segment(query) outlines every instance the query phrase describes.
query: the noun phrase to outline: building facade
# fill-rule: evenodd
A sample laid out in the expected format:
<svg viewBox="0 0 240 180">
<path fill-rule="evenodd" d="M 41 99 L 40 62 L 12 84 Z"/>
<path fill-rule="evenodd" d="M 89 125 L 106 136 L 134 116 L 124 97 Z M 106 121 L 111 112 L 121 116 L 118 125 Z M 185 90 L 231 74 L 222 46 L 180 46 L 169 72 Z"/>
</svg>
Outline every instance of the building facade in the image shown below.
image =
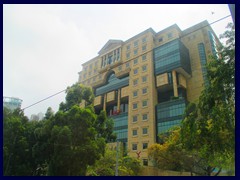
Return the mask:
<svg viewBox="0 0 240 180">
<path fill-rule="evenodd" d="M 14 110 L 18 108 L 21 108 L 22 100 L 18 98 L 12 97 L 3 97 L 3 107 L 5 107 L 13 111 Z"/>
<path fill-rule="evenodd" d="M 98 53 L 98 56 L 82 64 L 82 70 L 79 74 L 79 83 L 92 87 L 94 91 L 95 95 L 94 105 L 96 113 L 105 110 L 108 116 L 114 120 L 114 131 L 117 135 L 117 139 L 122 142 L 124 147 L 130 156 L 139 157 L 142 161 L 144 165 L 149 165 L 147 154 L 147 149 L 150 145 L 159 141 L 157 135 L 166 131 L 171 127 L 179 125 L 188 102 L 192 102 L 196 101 L 204 87 L 208 82 L 206 76 L 206 70 L 205 66 L 209 59 L 209 55 L 216 55 L 217 50 L 216 47 L 219 42 L 215 34 L 206 20 L 183 31 L 175 24 L 157 33 L 151 28 L 144 31 L 125 41 L 117 40 L 109 40 Z"/>
</svg>

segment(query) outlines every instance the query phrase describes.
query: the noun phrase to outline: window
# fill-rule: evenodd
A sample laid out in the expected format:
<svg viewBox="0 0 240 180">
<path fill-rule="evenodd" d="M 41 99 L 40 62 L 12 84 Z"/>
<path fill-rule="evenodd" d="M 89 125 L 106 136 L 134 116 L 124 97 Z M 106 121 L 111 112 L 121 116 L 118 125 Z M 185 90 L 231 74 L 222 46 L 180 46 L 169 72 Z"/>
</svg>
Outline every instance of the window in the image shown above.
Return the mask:
<svg viewBox="0 0 240 180">
<path fill-rule="evenodd" d="M 136 75 L 138 73 L 138 69 L 134 69 L 134 75 Z"/>
<path fill-rule="evenodd" d="M 143 159 L 143 164 L 144 166 L 148 166 L 148 159 Z"/>
<path fill-rule="evenodd" d="M 127 51 L 131 50 L 130 49 L 130 45 L 127 46 Z"/>
<path fill-rule="evenodd" d="M 142 66 L 142 70 L 144 73 L 147 69 L 147 65 L 143 65 L 145 66 Z"/>
<path fill-rule="evenodd" d="M 142 90 L 142 94 L 146 94 L 147 92 L 147 88 L 143 88 Z"/>
<path fill-rule="evenodd" d="M 134 50 L 134 55 L 137 55 L 138 53 L 138 49 Z"/>
<path fill-rule="evenodd" d="M 84 70 L 87 71 L 87 67 L 85 67 Z"/>
<path fill-rule="evenodd" d="M 137 47 L 138 45 L 138 41 L 135 41 L 134 43 L 134 47 Z"/>
<path fill-rule="evenodd" d="M 138 108 L 138 104 L 137 103 L 133 103 L 133 109 L 137 109 Z"/>
<path fill-rule="evenodd" d="M 119 66 L 118 69 L 120 72 L 122 70 L 122 66 Z"/>
<path fill-rule="evenodd" d="M 86 74 L 84 74 L 84 79 L 86 79 Z"/>
<path fill-rule="evenodd" d="M 92 64 L 88 67 L 91 69 L 92 69 Z"/>
<path fill-rule="evenodd" d="M 145 61 L 146 59 L 146 54 L 142 56 L 142 61 Z"/>
<path fill-rule="evenodd" d="M 137 150 L 137 144 L 132 144 L 132 150 Z"/>
<path fill-rule="evenodd" d="M 126 64 L 126 68 L 128 68 L 130 65 L 128 61 Z"/>
<path fill-rule="evenodd" d="M 126 56 L 127 59 L 131 58 L 130 57 L 130 53 L 127 53 Z"/>
<path fill-rule="evenodd" d="M 89 72 L 88 75 L 91 76 L 91 72 Z"/>
<path fill-rule="evenodd" d="M 143 101 L 142 102 L 142 107 L 147 107 L 148 103 L 148 102 L 149 101 L 145 100 Z"/>
<path fill-rule="evenodd" d="M 138 118 L 138 116 L 136 114 L 135 116 L 133 116 L 132 120 L 133 124 L 135 122 L 137 122 Z"/>
<path fill-rule="evenodd" d="M 137 97 L 137 91 L 134 91 L 133 93 L 133 97 Z"/>
<path fill-rule="evenodd" d="M 133 85 L 136 86 L 138 83 L 138 79 L 136 79 L 133 81 Z"/>
<path fill-rule="evenodd" d="M 160 37 L 159 40 L 159 42 L 162 42 L 163 41 L 163 37 Z"/>
<path fill-rule="evenodd" d="M 148 120 L 148 114 L 143 114 L 142 117 L 143 122 L 144 121 Z"/>
<path fill-rule="evenodd" d="M 172 38 L 172 33 L 168 33 L 168 39 Z"/>
<path fill-rule="evenodd" d="M 142 40 L 142 43 L 146 43 L 146 39 L 148 38 L 144 37 Z"/>
<path fill-rule="evenodd" d="M 148 128 L 142 128 L 142 133 L 143 135 L 147 135 L 148 133 Z"/>
<path fill-rule="evenodd" d="M 136 59 L 138 58 L 134 59 L 134 64 L 135 66 L 138 62 L 138 59 Z"/>
<path fill-rule="evenodd" d="M 147 76 L 143 76 L 142 79 L 142 83 L 146 83 L 147 81 Z"/>
<path fill-rule="evenodd" d="M 97 72 L 97 69 L 94 69 L 94 74 L 98 73 Z"/>
<path fill-rule="evenodd" d="M 135 130 L 132 130 L 132 136 L 137 136 L 137 129 L 133 129 Z"/>
<path fill-rule="evenodd" d="M 169 84 L 172 84 L 173 83 L 172 72 L 168 72 L 167 75 L 168 73 L 168 80 Z"/>
<path fill-rule="evenodd" d="M 142 51 L 146 51 L 146 45 L 144 46 L 142 46 Z"/>
<path fill-rule="evenodd" d="M 143 150 L 148 148 L 148 143 L 143 143 L 142 146 L 143 144 L 142 148 Z"/>
</svg>

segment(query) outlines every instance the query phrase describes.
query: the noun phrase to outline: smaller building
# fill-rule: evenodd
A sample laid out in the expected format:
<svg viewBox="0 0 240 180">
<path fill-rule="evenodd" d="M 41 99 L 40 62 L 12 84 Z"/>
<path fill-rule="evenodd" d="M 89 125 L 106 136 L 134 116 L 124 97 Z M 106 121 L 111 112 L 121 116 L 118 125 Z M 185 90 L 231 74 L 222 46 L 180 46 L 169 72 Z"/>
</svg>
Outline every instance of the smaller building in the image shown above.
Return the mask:
<svg viewBox="0 0 240 180">
<path fill-rule="evenodd" d="M 14 97 L 3 97 L 3 107 L 5 107 L 13 111 L 14 110 L 18 108 L 21 108 L 22 100 L 18 98 Z"/>
</svg>

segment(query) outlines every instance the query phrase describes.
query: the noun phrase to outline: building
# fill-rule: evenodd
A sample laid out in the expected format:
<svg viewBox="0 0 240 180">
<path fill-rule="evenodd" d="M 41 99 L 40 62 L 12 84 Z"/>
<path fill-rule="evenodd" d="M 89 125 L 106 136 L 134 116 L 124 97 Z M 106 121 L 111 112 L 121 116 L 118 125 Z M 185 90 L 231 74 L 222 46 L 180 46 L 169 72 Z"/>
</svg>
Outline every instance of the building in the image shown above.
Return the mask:
<svg viewBox="0 0 240 180">
<path fill-rule="evenodd" d="M 18 108 L 21 108 L 22 100 L 18 98 L 12 97 L 3 97 L 3 107 L 5 107 L 13 111 L 14 110 Z"/>
<path fill-rule="evenodd" d="M 30 118 L 30 120 L 36 120 L 37 121 L 45 119 L 44 118 L 44 114 L 41 112 L 39 113 L 36 115 L 37 114 L 32 114 Z"/>
<path fill-rule="evenodd" d="M 82 64 L 82 70 L 79 74 L 79 82 L 85 85 L 93 88 L 95 95 L 94 106 L 97 114 L 103 109 L 114 121 L 114 131 L 116 132 L 118 140 L 123 143 L 124 148 L 128 150 L 129 155 L 140 158 L 144 165 L 152 165 L 148 162 L 147 151 L 148 146 L 159 141 L 157 134 L 165 132 L 170 128 L 180 124 L 185 109 L 188 102 L 193 102 L 197 100 L 207 81 L 205 64 L 209 60 L 208 55 L 217 55 L 216 45 L 220 42 L 207 21 L 202 22 L 182 31 L 176 24 L 169 27 L 156 33 L 152 28 L 146 30 L 125 41 L 119 40 L 109 40 L 98 53 L 98 56 Z"/>
</svg>

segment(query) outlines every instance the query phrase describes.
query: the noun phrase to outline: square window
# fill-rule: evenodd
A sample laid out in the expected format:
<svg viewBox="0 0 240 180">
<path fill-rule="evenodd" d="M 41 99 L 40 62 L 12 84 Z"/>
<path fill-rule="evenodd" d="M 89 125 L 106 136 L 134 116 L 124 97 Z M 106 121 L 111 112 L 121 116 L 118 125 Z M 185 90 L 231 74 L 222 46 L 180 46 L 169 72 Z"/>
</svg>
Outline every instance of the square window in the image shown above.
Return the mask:
<svg viewBox="0 0 240 180">
<path fill-rule="evenodd" d="M 122 66 L 119 66 L 118 69 L 120 72 L 122 70 Z"/>
<path fill-rule="evenodd" d="M 146 45 L 144 46 L 142 46 L 142 51 L 146 51 Z"/>
<path fill-rule="evenodd" d="M 134 91 L 133 93 L 133 97 L 137 97 L 138 93 L 138 91 Z"/>
<path fill-rule="evenodd" d="M 147 70 L 147 65 L 143 65 L 145 66 L 142 66 L 142 70 L 143 72 Z"/>
<path fill-rule="evenodd" d="M 138 45 L 138 41 L 135 41 L 134 43 L 134 47 L 137 47 Z"/>
<path fill-rule="evenodd" d="M 134 75 L 136 75 L 138 73 L 138 69 L 134 69 Z"/>
<path fill-rule="evenodd" d="M 126 56 L 127 59 L 131 58 L 130 57 L 130 53 L 127 53 Z"/>
<path fill-rule="evenodd" d="M 133 103 L 133 109 L 137 109 L 138 108 L 138 104 L 137 103 Z"/>
<path fill-rule="evenodd" d="M 146 59 L 146 55 L 143 55 L 142 57 L 142 61 L 145 61 Z"/>
<path fill-rule="evenodd" d="M 136 65 L 138 63 L 138 59 L 134 59 L 134 65 Z"/>
<path fill-rule="evenodd" d="M 127 51 L 131 50 L 130 49 L 130 45 L 127 46 Z"/>
<path fill-rule="evenodd" d="M 149 101 L 145 100 L 143 101 L 142 102 L 142 107 L 147 107 L 148 103 L 148 102 Z"/>
<path fill-rule="evenodd" d="M 142 94 L 146 94 L 147 92 L 147 88 L 143 88 L 142 90 Z"/>
<path fill-rule="evenodd" d="M 148 128 L 143 128 L 142 131 L 143 136 L 144 135 L 148 134 Z"/>
<path fill-rule="evenodd" d="M 159 37 L 159 42 L 162 42 L 163 40 L 162 36 L 160 39 Z"/>
<path fill-rule="evenodd" d="M 132 130 L 132 134 L 133 136 L 137 136 L 137 129 L 133 129 L 135 130 Z"/>
<path fill-rule="evenodd" d="M 128 61 L 126 64 L 126 68 L 128 68 L 130 65 Z"/>
<path fill-rule="evenodd" d="M 172 33 L 168 33 L 168 39 L 172 38 Z"/>
<path fill-rule="evenodd" d="M 132 144 L 132 150 L 137 150 L 137 144 Z"/>
<path fill-rule="evenodd" d="M 144 83 L 147 82 L 147 76 L 143 76 L 142 79 L 143 84 Z"/>
<path fill-rule="evenodd" d="M 138 53 L 138 49 L 134 50 L 134 55 L 137 55 Z"/>
<path fill-rule="evenodd" d="M 148 147 L 148 143 L 143 143 L 142 149 L 147 149 Z"/>
<path fill-rule="evenodd" d="M 143 114 L 142 116 L 142 120 L 145 121 L 148 119 L 148 114 Z"/>
<path fill-rule="evenodd" d="M 136 79 L 133 81 L 133 85 L 136 86 L 138 83 L 138 79 Z"/>
<path fill-rule="evenodd" d="M 144 166 L 148 166 L 148 159 L 143 159 L 143 164 Z"/>
<path fill-rule="evenodd" d="M 142 43 L 146 43 L 147 38 L 145 37 L 142 39 Z"/>
<path fill-rule="evenodd" d="M 133 117 L 132 122 L 137 122 L 138 118 L 138 116 L 136 115 L 134 116 Z"/>
</svg>

